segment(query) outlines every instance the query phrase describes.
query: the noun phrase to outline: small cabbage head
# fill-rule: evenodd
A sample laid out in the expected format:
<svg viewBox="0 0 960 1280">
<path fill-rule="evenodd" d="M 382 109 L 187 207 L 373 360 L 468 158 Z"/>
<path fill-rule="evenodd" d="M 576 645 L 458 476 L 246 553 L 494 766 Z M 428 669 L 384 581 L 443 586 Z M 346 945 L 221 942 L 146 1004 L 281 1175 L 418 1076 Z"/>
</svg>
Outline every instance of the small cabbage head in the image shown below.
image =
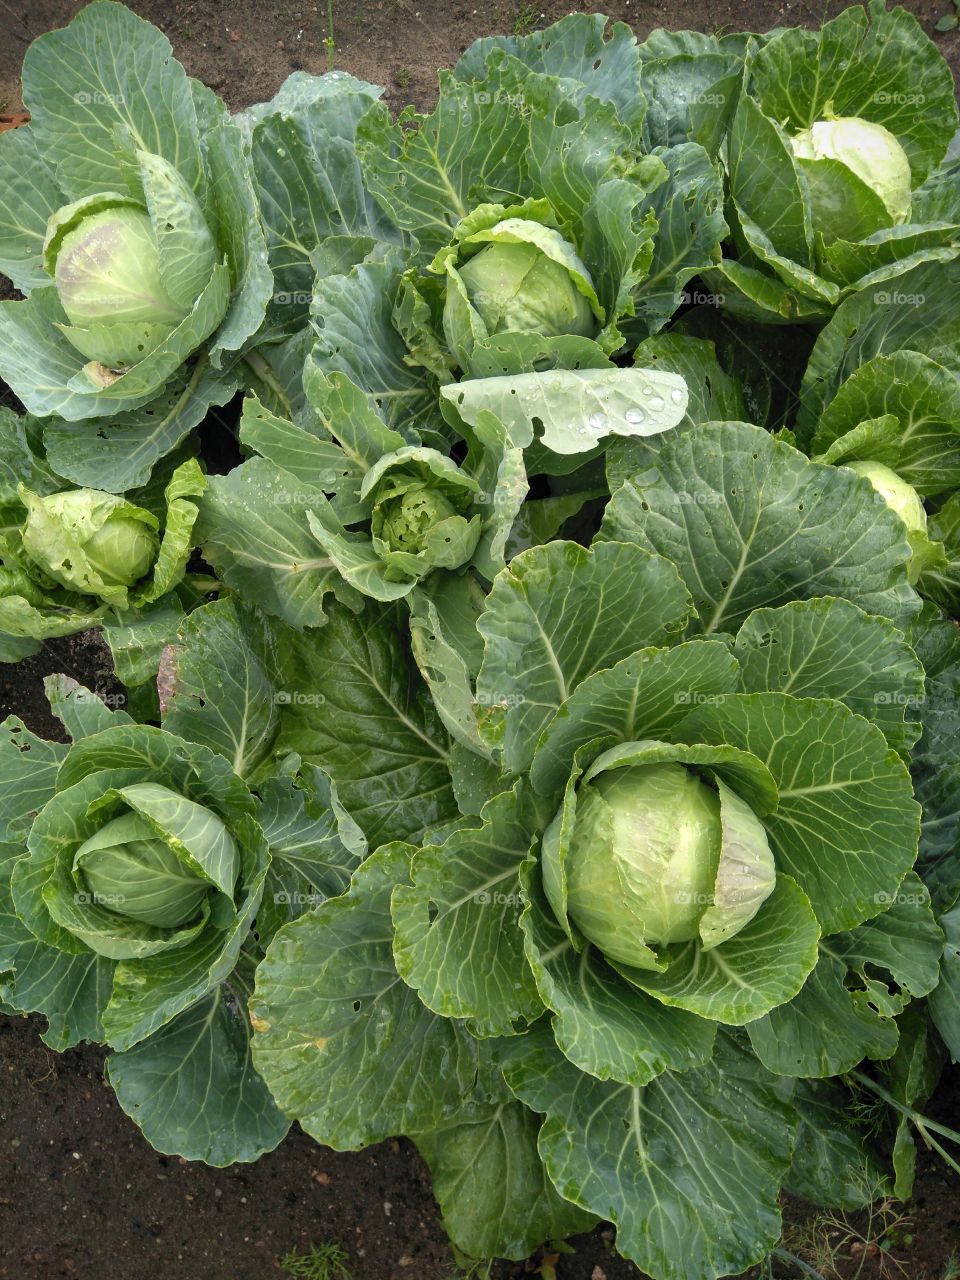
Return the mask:
<svg viewBox="0 0 960 1280">
<path fill-rule="evenodd" d="M 867 479 L 888 507 L 898 515 L 905 526 L 913 552 L 907 567 L 908 578 L 912 582 L 916 581 L 925 567 L 936 557 L 927 535 L 927 514 L 917 491 L 891 468 L 877 461 L 863 460 L 843 464 L 850 470 Z"/>
<path fill-rule="evenodd" d="M 216 245 L 195 195 L 176 169 L 165 158 L 144 152 L 138 153 L 143 202 L 112 191 L 88 196 L 61 208 L 49 219 L 44 248 L 44 265 L 56 286 L 61 305 L 69 323 L 58 326 L 72 345 L 93 364 L 115 372 L 139 363 L 163 344 L 190 314 L 212 277 L 217 260 Z"/>
<path fill-rule="evenodd" d="M 480 315 L 489 333 L 522 332 L 551 336 L 566 334 L 592 336 L 596 326 L 589 300 L 578 288 L 571 266 L 583 277 L 589 278 L 574 249 L 553 229 L 519 219 L 507 219 L 492 227 L 489 243 L 461 266 L 460 275 L 471 303 Z"/>
<path fill-rule="evenodd" d="M 589 271 L 574 246 L 555 225 L 556 219 L 547 201 L 533 201 L 508 209 L 498 205 L 481 205 L 458 224 L 455 242 L 437 254 L 431 269 L 447 274 L 442 323 L 447 343 L 461 367 L 467 367 L 474 343 L 502 333 L 534 334 L 549 338 L 566 334 L 594 338 L 604 318 Z"/>
<path fill-rule="evenodd" d="M 28 509 L 21 536 L 26 555 L 47 575 L 65 588 L 102 599 L 109 604 L 126 604 L 126 590 L 150 572 L 159 549 L 158 520 L 152 513 L 116 495 L 93 489 L 80 489 L 39 497 L 21 488 L 21 497 Z"/>
<path fill-rule="evenodd" d="M 907 155 L 896 137 L 882 125 L 856 117 L 819 120 L 792 138 L 791 143 L 794 154 L 801 161 L 829 163 L 808 166 L 815 224 L 827 239 L 860 239 L 868 229 L 863 220 L 867 215 L 857 194 L 863 188 L 842 179 L 845 170 L 877 197 L 886 213 L 887 225 L 901 224 L 909 217 L 912 195 L 911 169 Z M 845 168 L 837 172 L 835 164 Z"/>
<path fill-rule="evenodd" d="M 707 950 L 732 937 L 747 924 L 774 887 L 776 872 L 764 829 L 747 805 L 723 785 L 678 763 L 623 764 L 606 768 L 601 757 L 598 771 L 588 771 L 577 792 L 572 828 L 569 809 L 559 819 L 568 830 L 564 868 L 567 912 L 582 934 L 612 960 L 640 968 L 658 968 L 657 949 L 697 939 Z"/>
<path fill-rule="evenodd" d="M 77 884 L 84 887 L 92 903 L 127 918 L 160 929 L 178 929 L 204 920 L 220 895 L 233 889 L 238 873 L 238 855 L 234 840 L 217 814 L 156 783 L 140 783 L 117 792 L 125 810 L 107 821 L 74 852 L 73 871 Z M 192 853 L 170 835 L 156 816 L 175 812 L 178 827 L 192 831 Z M 215 861 L 219 871 L 215 880 L 202 869 L 208 858 Z"/>
<path fill-rule="evenodd" d="M 364 478 L 360 495 L 371 505 L 371 533 L 374 547 L 385 565 L 388 580 L 420 579 L 437 568 L 455 569 L 469 562 L 479 542 L 483 517 L 474 510 L 481 486 L 439 452 L 411 445 L 381 457 Z"/>
</svg>

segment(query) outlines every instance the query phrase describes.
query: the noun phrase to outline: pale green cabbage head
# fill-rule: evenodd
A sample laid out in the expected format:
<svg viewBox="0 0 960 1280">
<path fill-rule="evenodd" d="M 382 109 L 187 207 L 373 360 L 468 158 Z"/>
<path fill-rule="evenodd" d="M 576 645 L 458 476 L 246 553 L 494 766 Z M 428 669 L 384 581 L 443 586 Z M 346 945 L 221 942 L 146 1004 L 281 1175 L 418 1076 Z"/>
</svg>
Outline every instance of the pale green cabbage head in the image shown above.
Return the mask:
<svg viewBox="0 0 960 1280">
<path fill-rule="evenodd" d="M 490 233 L 491 241 L 460 266 L 459 272 L 470 302 L 479 314 L 490 334 L 507 331 L 536 333 L 545 336 L 569 334 L 591 336 L 597 326 L 589 299 L 577 288 L 570 266 L 589 280 L 588 273 L 574 251 L 556 230 L 520 219 L 506 219 L 494 226 Z"/>
<path fill-rule="evenodd" d="M 906 153 L 896 137 L 882 125 L 856 117 L 843 117 L 818 121 L 792 138 L 792 149 L 798 158 L 809 160 L 838 160 L 879 197 L 894 224 L 907 220 L 910 211 L 912 190 L 910 165 Z"/>
<path fill-rule="evenodd" d="M 581 787 L 566 868 L 568 912 L 583 934 L 612 959 L 634 964 L 639 944 L 652 947 L 691 940 L 698 935 L 701 918 L 713 902 L 721 849 L 720 807 L 717 792 L 682 764 L 668 763 L 609 769 Z"/>
<path fill-rule="evenodd" d="M 66 588 L 113 602 L 114 595 L 135 584 L 150 571 L 159 549 L 158 522 L 155 516 L 118 496 L 92 489 L 78 489 L 42 497 L 23 492 L 28 512 L 21 534 L 24 549 L 32 561 L 54 580 Z"/>
<path fill-rule="evenodd" d="M 176 929 L 198 920 L 216 904 L 220 891 L 181 842 L 164 835 L 162 827 L 132 807 L 107 822 L 77 848 L 73 861 L 73 871 L 78 883 L 84 885 L 92 903 L 127 918 L 162 929 Z M 149 810 L 176 814 L 178 829 L 189 830 L 195 845 L 216 852 L 217 863 L 224 869 L 225 882 L 233 886 L 238 872 L 238 854 L 232 837 L 217 814 L 157 784 L 144 783 L 124 789 L 123 796 L 139 806 L 148 801 Z"/>
</svg>

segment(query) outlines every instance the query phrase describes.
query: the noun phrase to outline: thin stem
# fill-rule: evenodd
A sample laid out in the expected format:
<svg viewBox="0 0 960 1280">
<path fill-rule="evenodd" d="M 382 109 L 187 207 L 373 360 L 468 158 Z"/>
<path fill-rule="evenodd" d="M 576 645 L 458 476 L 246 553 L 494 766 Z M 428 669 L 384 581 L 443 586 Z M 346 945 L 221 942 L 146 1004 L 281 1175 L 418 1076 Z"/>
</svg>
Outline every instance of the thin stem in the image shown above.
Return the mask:
<svg viewBox="0 0 960 1280">
<path fill-rule="evenodd" d="M 960 1172 L 960 1166 L 929 1136 L 932 1131 L 960 1144 L 960 1133 L 929 1118 L 897 1099 L 868 1076 L 858 1071 L 849 1072 L 849 1078 L 872 1091 L 890 1106 L 906 1117 L 914 1124 L 927 1144 L 937 1150 L 951 1167 Z"/>
<path fill-rule="evenodd" d="M 267 386 L 284 407 L 288 416 L 292 417 L 292 405 L 288 395 L 270 365 L 258 351 L 254 350 L 245 353 L 244 360 L 256 377 Z"/>
<path fill-rule="evenodd" d="M 811 1266 L 802 1259 L 791 1253 L 785 1250 L 777 1248 L 772 1251 L 772 1255 L 782 1261 L 787 1262 L 798 1269 L 811 1280 L 824 1280 L 823 1276 Z"/>
<path fill-rule="evenodd" d="M 328 30 L 325 42 L 327 53 L 328 71 L 333 71 L 335 66 L 335 44 L 333 10 L 333 0 L 327 0 L 327 12 Z"/>
</svg>

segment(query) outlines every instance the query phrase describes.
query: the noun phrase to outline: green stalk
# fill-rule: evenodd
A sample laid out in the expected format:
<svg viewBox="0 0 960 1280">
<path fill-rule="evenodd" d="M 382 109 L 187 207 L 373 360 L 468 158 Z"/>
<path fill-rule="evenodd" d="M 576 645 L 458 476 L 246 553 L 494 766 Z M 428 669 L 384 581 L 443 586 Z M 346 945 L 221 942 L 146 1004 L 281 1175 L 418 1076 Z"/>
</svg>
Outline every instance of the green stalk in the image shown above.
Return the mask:
<svg viewBox="0 0 960 1280">
<path fill-rule="evenodd" d="M 849 1072 L 849 1078 L 872 1091 L 890 1106 L 908 1119 L 918 1131 L 927 1147 L 939 1154 L 946 1164 L 956 1172 L 960 1174 L 960 1165 L 941 1144 L 930 1135 L 936 1133 L 960 1145 L 960 1133 L 929 1118 L 897 1099 L 868 1076 L 858 1071 Z"/>
<path fill-rule="evenodd" d="M 333 11 L 333 0 L 327 0 L 327 11 L 328 31 L 324 42 L 326 47 L 327 55 L 328 71 L 334 70 L 335 64 L 335 45 Z"/>
</svg>

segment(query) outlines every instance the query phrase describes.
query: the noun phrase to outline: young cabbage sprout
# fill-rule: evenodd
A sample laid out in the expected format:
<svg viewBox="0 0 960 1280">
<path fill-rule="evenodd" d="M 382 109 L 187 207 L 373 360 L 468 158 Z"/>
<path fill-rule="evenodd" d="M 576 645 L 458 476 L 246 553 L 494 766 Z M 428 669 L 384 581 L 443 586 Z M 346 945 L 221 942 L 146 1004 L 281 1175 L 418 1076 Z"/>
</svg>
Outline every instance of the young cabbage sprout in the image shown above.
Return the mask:
<svg viewBox="0 0 960 1280">
<path fill-rule="evenodd" d="M 469 561 L 481 536 L 482 517 L 473 510 L 481 486 L 448 459 L 433 450 L 410 446 L 382 456 L 364 478 L 360 495 L 371 502 L 371 534 L 373 546 L 385 566 L 386 578 L 393 581 L 418 580 L 438 568 L 455 569 Z"/>
<path fill-rule="evenodd" d="M 110 602 L 125 600 L 127 590 L 150 571 L 159 549 L 158 520 L 151 512 L 127 502 L 123 497 L 93 489 L 80 489 L 39 497 L 21 487 L 21 498 L 28 512 L 22 531 L 23 547 L 30 559 L 48 576 L 66 588 Z"/>
<path fill-rule="evenodd" d="M 857 117 L 818 120 L 790 139 L 794 155 L 803 162 L 809 185 L 815 227 L 828 239 L 860 239 L 863 231 L 864 203 L 877 204 L 871 197 L 878 198 L 877 212 L 886 225 L 895 225 L 908 220 L 911 206 L 912 186 L 909 160 L 897 138 L 885 126 Z"/>
</svg>

